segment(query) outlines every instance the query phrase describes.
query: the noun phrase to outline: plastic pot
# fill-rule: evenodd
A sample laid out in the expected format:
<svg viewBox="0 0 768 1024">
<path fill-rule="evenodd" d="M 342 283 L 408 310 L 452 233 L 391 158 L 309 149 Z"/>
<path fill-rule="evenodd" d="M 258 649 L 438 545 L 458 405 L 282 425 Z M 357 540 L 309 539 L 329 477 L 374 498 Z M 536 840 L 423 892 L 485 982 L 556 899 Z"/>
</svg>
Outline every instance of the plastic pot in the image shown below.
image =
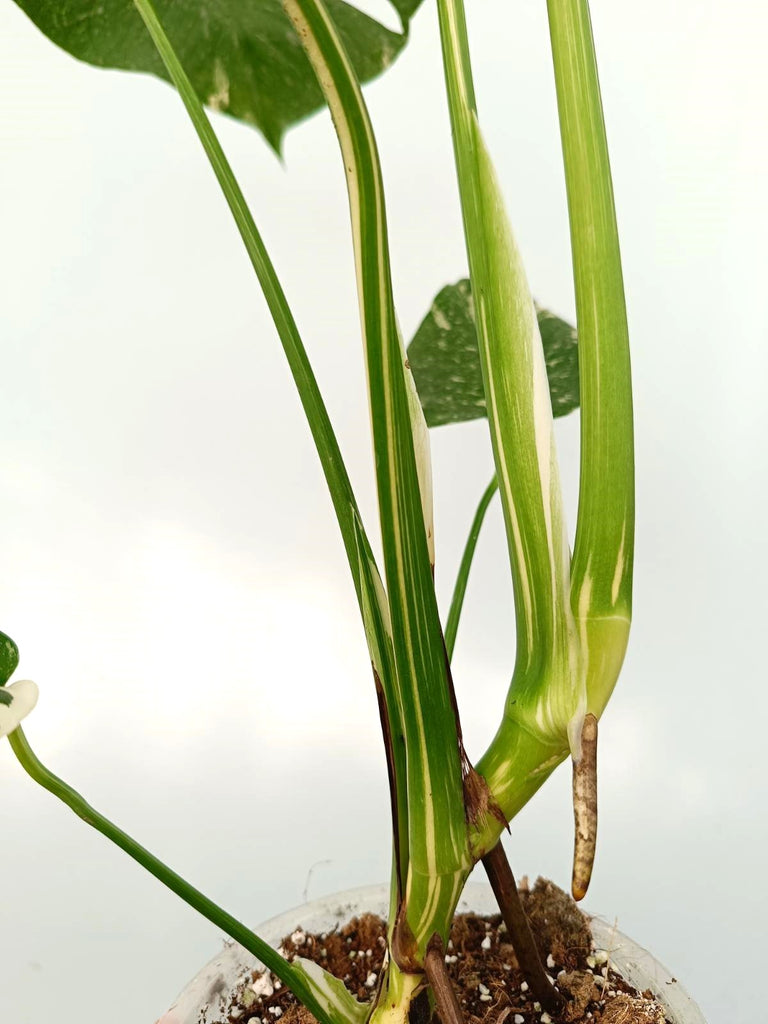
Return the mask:
<svg viewBox="0 0 768 1024">
<path fill-rule="evenodd" d="M 611 965 L 639 991 L 651 990 L 664 1007 L 671 1024 L 706 1024 L 701 1011 L 673 975 L 648 952 L 613 927 L 593 917 L 591 923 L 596 948 L 609 951 Z M 233 992 L 260 963 L 237 944 L 229 944 L 196 974 L 167 1012 L 156 1024 L 208 1024 L 225 1018 L 224 1009 L 228 1006 Z M 269 920 L 255 929 L 260 936 L 276 947 L 285 936 L 297 928 L 314 933 L 328 931 L 357 915 L 368 912 L 387 917 L 390 890 L 384 885 L 358 888 L 312 901 Z M 456 912 L 472 912 L 482 915 L 497 914 L 498 909 L 490 888 L 482 883 L 469 883 L 464 891 Z"/>
</svg>

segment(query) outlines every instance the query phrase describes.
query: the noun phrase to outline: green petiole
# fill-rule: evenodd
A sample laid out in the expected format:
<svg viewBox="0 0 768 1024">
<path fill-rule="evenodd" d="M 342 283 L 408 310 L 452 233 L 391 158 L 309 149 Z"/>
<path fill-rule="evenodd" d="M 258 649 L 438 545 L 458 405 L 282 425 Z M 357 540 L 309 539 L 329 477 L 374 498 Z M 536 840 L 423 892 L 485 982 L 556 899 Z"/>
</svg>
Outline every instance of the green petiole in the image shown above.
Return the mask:
<svg viewBox="0 0 768 1024">
<path fill-rule="evenodd" d="M 301 337 L 276 272 L 243 194 L 200 100 L 183 68 L 150 0 L 133 0 L 182 100 L 228 204 L 258 279 L 281 341 L 318 453 L 336 514 L 359 600 L 358 570 L 358 533 L 353 524 L 354 515 L 359 518 L 356 501 L 335 434 Z"/>
<path fill-rule="evenodd" d="M 634 455 L 631 374 L 626 307 L 612 181 L 588 0 L 548 0 L 549 22 L 568 200 L 579 341 L 578 351 L 581 399 L 581 446 L 579 504 L 572 563 L 570 603 L 587 661 L 586 687 L 589 711 L 599 718 L 617 680 L 628 639 L 631 614 L 634 541 Z"/>
<path fill-rule="evenodd" d="M 464 600 L 470 571 L 480 533 L 488 507 L 498 488 L 498 482 L 495 474 L 481 498 L 474 516 L 460 564 L 445 629 L 445 640 L 446 648 L 449 659 L 453 656 L 455 641 Z"/>
<path fill-rule="evenodd" d="M 32 779 L 59 799 L 84 821 L 111 841 L 205 918 L 218 927 L 261 961 L 264 966 L 280 978 L 312 1012 L 321 1024 L 361 1024 L 368 1010 L 350 996 L 336 1007 L 328 1006 L 328 993 L 325 985 L 315 992 L 316 985 L 299 964 L 290 963 L 277 953 L 275 949 L 174 871 L 93 807 L 74 789 L 43 765 L 32 750 L 20 726 L 7 736 L 14 753 L 22 766 Z"/>
<path fill-rule="evenodd" d="M 372 423 L 380 517 L 399 701 L 387 711 L 401 719 L 406 750 L 409 865 L 403 902 L 402 943 L 394 955 L 400 966 L 422 966 L 427 945 L 436 931 L 447 934 L 461 887 L 470 868 L 458 717 L 451 690 L 430 562 L 428 494 L 429 452 L 414 413 L 424 419 L 412 393 L 395 312 L 389 263 L 387 222 L 381 169 L 372 126 L 360 86 L 335 26 L 322 0 L 283 0 L 316 74 L 334 120 L 347 178 Z"/>
</svg>

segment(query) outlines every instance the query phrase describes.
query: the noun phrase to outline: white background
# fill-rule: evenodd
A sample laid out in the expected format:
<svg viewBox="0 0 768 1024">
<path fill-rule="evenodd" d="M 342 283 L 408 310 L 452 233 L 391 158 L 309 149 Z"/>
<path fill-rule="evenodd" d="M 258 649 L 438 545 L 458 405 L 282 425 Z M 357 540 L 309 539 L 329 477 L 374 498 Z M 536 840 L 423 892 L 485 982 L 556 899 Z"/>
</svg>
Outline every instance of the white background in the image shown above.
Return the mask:
<svg viewBox="0 0 768 1024">
<path fill-rule="evenodd" d="M 250 924 L 302 901 L 311 867 L 310 897 L 388 877 L 389 847 L 385 769 L 367 657 L 330 503 L 275 332 L 215 182 L 175 94 L 153 79 L 90 69 L 57 50 L 7 1 L 0 10 L 0 336 L 2 340 L 0 625 L 22 648 L 20 675 L 36 679 L 43 695 L 26 731 L 40 758 L 177 870 Z M 763 1004 L 766 825 L 765 519 L 768 349 L 766 283 L 765 7 L 756 3 L 649 2 L 641 6 L 595 0 L 593 7 L 625 265 L 636 391 L 638 511 L 635 623 L 623 677 L 601 727 L 600 849 L 588 905 L 654 951 L 692 991 L 710 1022 L 755 1021 Z M 222 936 L 25 776 L 5 744 L 0 749 L 0 1018 L 4 1024 L 152 1024 L 199 965 L 219 948 Z M 288 135 L 282 167 L 255 132 L 218 116 L 215 120 L 286 287 L 323 388 L 368 522 L 374 523 L 372 472 L 343 177 L 329 118 L 322 114 Z M 470 6 L 480 112 L 537 298 L 565 316 L 574 315 L 566 213 L 544 3 L 487 0 Z M 430 4 L 414 19 L 412 43 L 394 69 L 367 91 L 384 161 L 399 317 L 409 337 L 440 287 L 466 273 L 434 14 Z M 478 757 L 497 724 L 513 660 L 511 594 L 498 506 L 481 541 L 457 648 L 455 672 L 470 756 Z M 434 432 L 439 587 L 445 608 L 471 512 L 491 473 L 486 423 Z M 514 823 L 508 847 L 516 871 L 568 883 L 572 837 L 568 771 L 564 767 Z M 568 502 L 575 503 L 578 418 L 558 426 Z"/>
</svg>

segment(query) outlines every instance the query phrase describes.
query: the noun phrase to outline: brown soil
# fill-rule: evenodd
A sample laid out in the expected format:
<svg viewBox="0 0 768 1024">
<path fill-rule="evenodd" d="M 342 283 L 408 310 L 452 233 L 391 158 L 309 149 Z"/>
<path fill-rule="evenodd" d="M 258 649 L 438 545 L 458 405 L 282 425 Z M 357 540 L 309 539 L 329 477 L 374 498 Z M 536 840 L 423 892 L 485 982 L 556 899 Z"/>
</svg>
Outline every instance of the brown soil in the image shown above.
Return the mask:
<svg viewBox="0 0 768 1024">
<path fill-rule="evenodd" d="M 637 993 L 610 966 L 604 953 L 594 950 L 588 921 L 568 895 L 549 882 L 539 879 L 531 891 L 524 882 L 520 887 L 521 897 L 549 974 L 568 1001 L 562 1015 L 549 1017 L 530 996 L 500 915 L 484 918 L 471 914 L 456 916 L 446 952 L 446 964 L 468 1024 L 666 1024 L 665 1014 L 650 993 Z M 347 988 L 360 1000 L 368 1000 L 376 992 L 386 946 L 386 923 L 374 915 L 362 915 L 336 931 L 313 936 L 298 930 L 283 940 L 282 949 L 288 960 L 298 956 L 311 959 L 345 981 Z M 221 1024 L 282 1024 L 316 1024 L 315 1018 L 269 972 L 254 972 L 250 981 L 237 992 Z M 435 1014 L 431 1024 L 440 1024 Z"/>
</svg>

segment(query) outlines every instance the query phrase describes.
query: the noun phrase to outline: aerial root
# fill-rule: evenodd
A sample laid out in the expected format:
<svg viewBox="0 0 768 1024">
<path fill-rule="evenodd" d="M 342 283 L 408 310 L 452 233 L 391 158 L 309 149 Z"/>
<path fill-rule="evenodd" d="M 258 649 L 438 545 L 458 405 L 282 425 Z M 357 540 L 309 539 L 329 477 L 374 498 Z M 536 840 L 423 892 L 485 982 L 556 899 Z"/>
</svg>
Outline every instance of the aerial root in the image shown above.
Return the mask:
<svg viewBox="0 0 768 1024">
<path fill-rule="evenodd" d="M 564 1007 L 565 999 L 552 983 L 546 973 L 521 902 L 512 870 L 500 840 L 496 845 L 482 860 L 504 921 L 520 967 L 535 998 L 547 1012 L 556 1014 Z"/>
<path fill-rule="evenodd" d="M 581 736 L 581 750 L 579 760 L 573 759 L 573 799 L 575 834 L 572 879 L 572 895 L 577 902 L 585 897 L 591 878 L 595 856 L 597 832 L 597 740 L 598 728 L 597 717 L 588 713 L 584 720 Z"/>
<path fill-rule="evenodd" d="M 424 963 L 425 974 L 434 994 L 436 1005 L 442 1024 L 464 1024 L 463 1017 L 456 993 L 450 980 L 445 962 L 445 956 L 443 943 L 439 935 L 435 933 L 428 945 Z"/>
</svg>

